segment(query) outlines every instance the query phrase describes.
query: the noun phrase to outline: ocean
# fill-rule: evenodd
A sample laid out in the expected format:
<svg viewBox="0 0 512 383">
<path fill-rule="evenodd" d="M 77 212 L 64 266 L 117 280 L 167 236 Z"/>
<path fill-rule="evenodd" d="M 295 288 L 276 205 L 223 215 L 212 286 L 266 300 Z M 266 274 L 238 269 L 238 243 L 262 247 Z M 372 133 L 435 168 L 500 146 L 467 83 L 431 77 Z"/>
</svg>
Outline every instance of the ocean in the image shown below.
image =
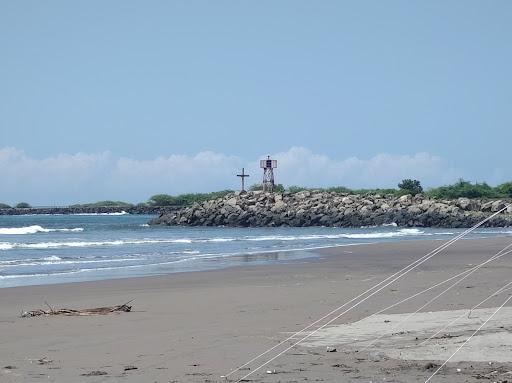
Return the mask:
<svg viewBox="0 0 512 383">
<path fill-rule="evenodd" d="M 412 228 L 399 228 L 392 225 L 352 229 L 319 227 L 297 228 L 238 228 L 216 227 L 150 227 L 147 223 L 154 216 L 118 214 L 0 216 L 0 288 L 27 285 L 71 282 L 153 275 L 224 268 L 235 266 L 291 262 L 302 258 L 319 256 L 312 250 L 319 248 L 357 244 L 424 239 L 442 239 L 447 240 L 463 231 L 462 229 Z M 512 234 L 512 229 L 478 229 L 467 237 L 485 237 Z"/>
</svg>

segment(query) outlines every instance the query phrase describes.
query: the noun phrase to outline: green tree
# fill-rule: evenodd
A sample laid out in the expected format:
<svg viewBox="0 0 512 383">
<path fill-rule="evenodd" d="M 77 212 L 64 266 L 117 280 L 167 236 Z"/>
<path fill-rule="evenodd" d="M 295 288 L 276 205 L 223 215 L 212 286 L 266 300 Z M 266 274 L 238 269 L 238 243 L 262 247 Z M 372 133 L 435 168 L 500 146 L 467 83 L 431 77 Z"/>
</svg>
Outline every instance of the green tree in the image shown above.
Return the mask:
<svg viewBox="0 0 512 383">
<path fill-rule="evenodd" d="M 4 203 L 0 203 L 0 209 L 7 209 L 11 208 L 11 206 L 7 204 Z"/>
<path fill-rule="evenodd" d="M 284 193 L 285 192 L 285 188 L 283 184 L 276 184 L 274 187 L 274 192 L 280 193 Z"/>
<path fill-rule="evenodd" d="M 15 207 L 19 209 L 30 208 L 31 208 L 31 205 L 26 202 L 22 202 L 18 203 Z"/>
<path fill-rule="evenodd" d="M 420 181 L 411 179 L 405 179 L 403 180 L 398 185 L 398 186 L 400 190 L 408 193 L 413 195 L 420 194 L 424 191 L 420 183 Z"/>
<path fill-rule="evenodd" d="M 497 192 L 501 194 L 505 197 L 507 197 L 512 198 L 512 182 L 507 182 L 500 185 L 499 185 L 495 188 Z"/>
<path fill-rule="evenodd" d="M 439 187 L 429 190 L 427 194 L 429 197 L 453 199 L 462 197 L 469 198 L 499 198 L 504 196 L 486 183 L 477 183 L 473 184 L 463 179 L 461 179 L 453 184 Z"/>
<path fill-rule="evenodd" d="M 178 203 L 177 204 L 178 201 L 176 197 L 166 194 L 158 194 L 150 197 L 149 201 L 148 201 L 150 205 L 157 206 L 164 206 L 177 205 Z"/>
</svg>

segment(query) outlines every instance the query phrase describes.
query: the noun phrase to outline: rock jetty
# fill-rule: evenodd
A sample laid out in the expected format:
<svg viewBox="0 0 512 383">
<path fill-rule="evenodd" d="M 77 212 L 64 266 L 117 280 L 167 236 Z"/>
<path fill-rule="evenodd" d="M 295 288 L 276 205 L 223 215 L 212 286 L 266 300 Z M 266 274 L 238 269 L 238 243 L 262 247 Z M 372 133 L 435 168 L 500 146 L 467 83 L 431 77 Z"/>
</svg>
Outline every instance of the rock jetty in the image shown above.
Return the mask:
<svg viewBox="0 0 512 383">
<path fill-rule="evenodd" d="M 405 195 L 399 197 L 388 195 L 355 195 L 318 191 L 304 191 L 296 193 L 268 193 L 257 191 L 244 193 L 234 193 L 221 198 L 191 205 L 172 212 L 165 212 L 149 223 L 153 225 L 212 226 L 257 227 L 291 226 L 295 227 L 314 226 L 355 227 L 394 224 L 403 227 L 470 227 L 487 217 L 507 206 L 511 201 L 505 200 L 485 200 L 461 198 L 454 200 L 442 200 L 430 199 L 420 195 L 415 196 Z M 501 227 L 512 226 L 512 205 L 483 225 L 489 227 Z"/>
</svg>

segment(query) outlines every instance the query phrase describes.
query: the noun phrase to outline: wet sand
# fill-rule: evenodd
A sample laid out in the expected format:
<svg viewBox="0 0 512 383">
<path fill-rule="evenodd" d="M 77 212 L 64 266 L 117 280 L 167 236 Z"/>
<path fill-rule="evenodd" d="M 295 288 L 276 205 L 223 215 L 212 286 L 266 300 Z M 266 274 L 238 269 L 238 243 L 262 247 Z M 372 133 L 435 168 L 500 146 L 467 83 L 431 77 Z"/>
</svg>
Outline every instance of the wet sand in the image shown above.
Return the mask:
<svg viewBox="0 0 512 383">
<path fill-rule="evenodd" d="M 0 289 L 0 382 L 225 382 L 223 375 L 334 309 L 440 245 L 441 241 L 410 241 L 397 243 L 364 245 L 318 250 L 322 257 L 269 266 L 257 266 L 129 279 Z M 512 242 L 510 237 L 463 240 L 439 254 L 338 320 L 249 377 L 252 382 L 294 382 L 313 381 L 336 382 L 424 382 L 451 351 L 456 349 L 509 295 L 510 290 L 489 300 L 483 307 L 457 325 L 446 329 L 426 347 L 418 345 L 448 320 L 481 301 L 512 279 L 511 254 L 482 268 L 402 325 L 403 313 L 412 313 L 447 286 L 437 288 L 379 316 L 369 317 L 374 312 L 484 261 Z M 462 352 L 430 382 L 512 382 L 511 308 L 505 307 Z M 45 300 L 56 308 L 85 308 L 116 305 L 133 299 L 133 312 L 100 316 L 19 318 L 21 311 L 46 307 Z M 252 370 L 244 369 L 226 379 L 235 381 Z M 368 347 L 377 334 L 383 337 Z M 327 346 L 336 348 L 336 352 L 327 352 Z"/>
</svg>

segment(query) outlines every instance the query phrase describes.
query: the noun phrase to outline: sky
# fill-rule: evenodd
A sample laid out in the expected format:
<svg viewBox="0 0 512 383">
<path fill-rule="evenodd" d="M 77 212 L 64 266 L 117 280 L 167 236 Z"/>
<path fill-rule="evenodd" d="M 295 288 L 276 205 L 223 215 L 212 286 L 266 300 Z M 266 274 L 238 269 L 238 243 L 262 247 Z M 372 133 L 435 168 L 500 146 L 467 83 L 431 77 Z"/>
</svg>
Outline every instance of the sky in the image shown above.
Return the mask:
<svg viewBox="0 0 512 383">
<path fill-rule="evenodd" d="M 236 174 L 244 166 L 250 174 L 249 183 L 261 182 L 258 160 L 269 154 L 278 159 L 276 181 L 287 185 L 369 187 L 394 187 L 402 178 L 417 178 L 427 187 L 449 183 L 461 178 L 495 185 L 512 179 L 510 160 L 512 109 L 512 1 L 498 1 L 264 1 L 14 1 L 0 0 L 0 202 L 14 203 L 22 200 L 41 205 L 57 205 L 106 199 L 144 201 L 154 194 L 212 191 L 240 186 Z"/>
</svg>

